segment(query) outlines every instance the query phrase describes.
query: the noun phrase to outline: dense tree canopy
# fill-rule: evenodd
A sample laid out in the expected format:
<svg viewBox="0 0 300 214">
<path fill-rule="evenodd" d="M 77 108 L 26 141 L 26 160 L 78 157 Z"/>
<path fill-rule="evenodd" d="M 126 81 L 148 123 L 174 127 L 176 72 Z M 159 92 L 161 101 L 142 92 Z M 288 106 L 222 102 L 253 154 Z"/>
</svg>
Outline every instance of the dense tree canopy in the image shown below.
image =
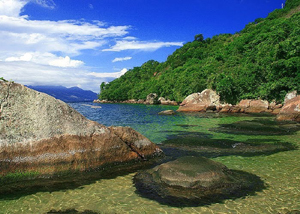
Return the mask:
<svg viewBox="0 0 300 214">
<path fill-rule="evenodd" d="M 165 62 L 161 63 L 152 60 L 130 70 L 124 75 L 108 84 L 101 84 L 100 99 L 115 100 L 120 101 L 130 99 L 145 99 L 149 93 L 156 93 L 160 96 L 181 102 L 188 95 L 195 92 L 200 92 L 206 88 L 210 88 L 216 90 L 220 95 L 222 100 L 235 104 L 238 100 L 249 98 L 258 98 L 282 102 L 287 91 L 296 90 L 300 91 L 300 0 L 288 0 L 284 9 L 276 10 L 264 19 L 260 18 L 249 24 L 240 32 L 233 34 L 223 34 L 209 38 L 204 40 L 202 34 L 196 35 L 194 41 L 186 43 L 184 46 L 176 50 Z"/>
</svg>

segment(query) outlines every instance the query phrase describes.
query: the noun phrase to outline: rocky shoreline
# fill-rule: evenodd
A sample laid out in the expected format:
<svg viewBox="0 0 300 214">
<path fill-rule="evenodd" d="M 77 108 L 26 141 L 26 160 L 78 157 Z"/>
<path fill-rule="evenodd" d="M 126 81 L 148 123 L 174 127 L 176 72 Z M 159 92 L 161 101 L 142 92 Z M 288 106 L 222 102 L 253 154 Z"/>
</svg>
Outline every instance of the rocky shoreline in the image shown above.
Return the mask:
<svg viewBox="0 0 300 214">
<path fill-rule="evenodd" d="M 163 97 L 157 97 L 159 96 L 155 93 L 151 93 L 147 96 L 146 100 L 140 99 L 139 100 L 133 99 L 122 101 L 118 101 L 100 100 L 95 100 L 92 102 L 97 103 L 118 103 L 133 104 L 137 104 L 154 105 L 159 105 L 157 104 L 163 105 L 167 105 L 178 106 L 179 104 L 178 102 L 167 99 L 166 99 Z"/>
<path fill-rule="evenodd" d="M 258 99 L 246 99 L 242 100 L 236 105 L 225 103 L 221 103 L 219 95 L 214 91 L 210 89 L 206 89 L 200 93 L 194 93 L 188 96 L 180 103 L 166 99 L 162 97 L 158 98 L 157 94 L 153 93 L 149 94 L 146 100 L 136 100 L 134 99 L 123 101 L 94 100 L 94 103 L 121 103 L 132 104 L 161 105 L 166 105 L 179 106 L 177 112 L 196 112 L 219 113 L 267 113 L 277 115 L 277 120 L 281 120 L 295 121 L 300 122 L 300 95 L 297 95 L 297 91 L 293 91 L 286 94 L 284 104 Z"/>
</svg>

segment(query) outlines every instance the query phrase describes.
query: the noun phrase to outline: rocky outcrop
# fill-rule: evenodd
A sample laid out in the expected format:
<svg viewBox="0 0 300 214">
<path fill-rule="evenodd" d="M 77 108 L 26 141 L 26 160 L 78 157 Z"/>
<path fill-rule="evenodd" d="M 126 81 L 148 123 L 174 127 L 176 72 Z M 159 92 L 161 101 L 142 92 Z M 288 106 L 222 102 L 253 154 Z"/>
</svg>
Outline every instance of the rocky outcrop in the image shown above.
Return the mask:
<svg viewBox="0 0 300 214">
<path fill-rule="evenodd" d="M 183 206 L 185 205 L 218 202 L 220 199 L 240 196 L 245 195 L 251 191 L 263 186 L 263 182 L 256 176 L 248 173 L 228 169 L 225 165 L 222 164 L 203 157 L 197 157 L 189 156 L 187 157 L 182 157 L 174 161 L 168 162 L 155 167 L 152 169 L 137 173 L 134 179 L 135 184 L 139 193 L 146 197 L 149 197 L 165 203 L 175 203 L 175 206 Z"/>
<path fill-rule="evenodd" d="M 203 112 L 207 110 L 216 110 L 217 106 L 219 106 L 220 102 L 220 98 L 218 94 L 214 91 L 210 89 L 206 89 L 200 93 L 196 93 L 192 94 L 185 98 L 183 102 L 181 103 L 179 109 L 176 111 L 183 112 Z"/>
<path fill-rule="evenodd" d="M 146 138 L 132 129 L 127 127 L 106 127 L 96 122 L 87 119 L 65 103 L 50 96 L 33 90 L 19 84 L 6 82 L 0 82 L 0 104 L 1 108 L 0 117 L 0 175 L 4 176 L 9 173 L 14 173 L 33 172 L 39 175 L 49 175 L 58 174 L 67 171 L 82 171 L 110 165 L 116 163 L 127 162 L 135 160 L 142 160 L 160 154 L 161 150 Z"/>
<path fill-rule="evenodd" d="M 195 93 L 190 95 L 186 97 L 182 103 L 177 111 L 182 112 L 209 112 L 232 113 L 267 113 L 278 114 L 282 105 L 275 102 L 269 103 L 268 101 L 259 99 L 248 99 L 242 100 L 236 105 L 229 104 L 225 103 L 224 104 L 220 103 L 220 98 L 218 94 L 214 91 L 209 89 L 207 89 L 199 93 Z"/>
<path fill-rule="evenodd" d="M 159 101 L 161 105 L 178 105 L 178 102 L 170 100 L 171 99 L 166 99 L 163 97 L 161 97 L 157 100 Z"/>
<path fill-rule="evenodd" d="M 257 113 L 270 112 L 269 107 L 269 102 L 265 100 L 259 100 L 261 99 L 255 100 L 251 100 L 247 99 L 245 100 L 241 100 L 239 104 L 237 105 L 240 109 L 240 112 L 247 113 Z"/>
<path fill-rule="evenodd" d="M 284 100 L 284 104 L 285 104 L 290 100 L 296 97 L 297 96 L 297 92 L 295 89 L 294 91 L 287 93 Z"/>
<path fill-rule="evenodd" d="M 277 116 L 277 120 L 282 121 L 295 121 L 300 122 L 300 95 L 297 96 L 291 99 L 287 100 L 283 107 Z"/>
<path fill-rule="evenodd" d="M 159 96 L 155 93 L 150 93 L 147 97 L 145 103 L 146 104 L 150 105 L 159 104 L 158 97 Z"/>
<path fill-rule="evenodd" d="M 158 96 L 154 93 L 152 93 L 147 96 L 147 100 L 139 99 L 140 100 L 133 99 L 121 101 L 117 101 L 101 100 L 95 100 L 92 102 L 97 103 L 117 103 L 134 104 L 138 104 L 155 105 L 159 104 L 164 105 L 178 105 L 178 102 L 163 98 L 164 97 L 161 97 L 157 99 Z"/>
</svg>

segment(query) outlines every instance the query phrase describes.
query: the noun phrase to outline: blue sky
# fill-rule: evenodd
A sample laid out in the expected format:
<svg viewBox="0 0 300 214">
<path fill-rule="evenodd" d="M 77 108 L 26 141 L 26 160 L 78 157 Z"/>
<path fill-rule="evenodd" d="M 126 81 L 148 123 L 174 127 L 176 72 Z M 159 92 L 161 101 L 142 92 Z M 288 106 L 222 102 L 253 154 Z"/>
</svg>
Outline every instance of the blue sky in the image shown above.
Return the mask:
<svg viewBox="0 0 300 214">
<path fill-rule="evenodd" d="M 195 35 L 202 33 L 205 38 L 224 33 L 234 33 L 243 29 L 246 24 L 258 18 L 264 18 L 275 9 L 280 9 L 285 0 L 187 0 L 183 1 L 157 0 L 0 0 L 0 76 L 13 81 L 28 85 L 62 85 L 67 87 L 78 86 L 82 88 L 99 92 L 99 85 L 104 81 L 110 81 L 120 76 L 130 69 L 152 59 L 162 62 L 173 52 L 185 43 L 193 40 Z"/>
</svg>

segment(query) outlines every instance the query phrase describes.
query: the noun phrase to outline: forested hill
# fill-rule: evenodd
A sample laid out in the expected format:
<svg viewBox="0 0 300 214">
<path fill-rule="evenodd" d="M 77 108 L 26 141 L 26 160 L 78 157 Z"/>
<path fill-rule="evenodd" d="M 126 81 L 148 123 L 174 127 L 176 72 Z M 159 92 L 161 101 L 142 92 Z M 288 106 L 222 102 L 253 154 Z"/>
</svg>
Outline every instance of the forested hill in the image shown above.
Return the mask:
<svg viewBox="0 0 300 214">
<path fill-rule="evenodd" d="M 223 34 L 209 38 L 204 40 L 201 34 L 195 36 L 195 40 L 186 44 L 174 52 L 165 62 L 161 63 L 152 60 L 145 63 L 139 67 L 135 67 L 119 78 L 107 84 L 103 83 L 101 85 L 100 99 L 114 100 L 119 101 L 131 99 L 145 99 L 149 93 L 157 93 L 158 95 L 172 100 L 181 101 L 188 95 L 195 92 L 200 92 L 207 88 L 215 89 L 220 95 L 222 100 L 234 104 L 240 100 L 248 98 L 274 100 L 281 102 L 288 91 L 295 90 L 300 90 L 300 0 L 287 0 L 285 7 L 274 11 L 265 19 L 260 18 L 249 24 L 241 31 L 235 34 Z"/>
</svg>

